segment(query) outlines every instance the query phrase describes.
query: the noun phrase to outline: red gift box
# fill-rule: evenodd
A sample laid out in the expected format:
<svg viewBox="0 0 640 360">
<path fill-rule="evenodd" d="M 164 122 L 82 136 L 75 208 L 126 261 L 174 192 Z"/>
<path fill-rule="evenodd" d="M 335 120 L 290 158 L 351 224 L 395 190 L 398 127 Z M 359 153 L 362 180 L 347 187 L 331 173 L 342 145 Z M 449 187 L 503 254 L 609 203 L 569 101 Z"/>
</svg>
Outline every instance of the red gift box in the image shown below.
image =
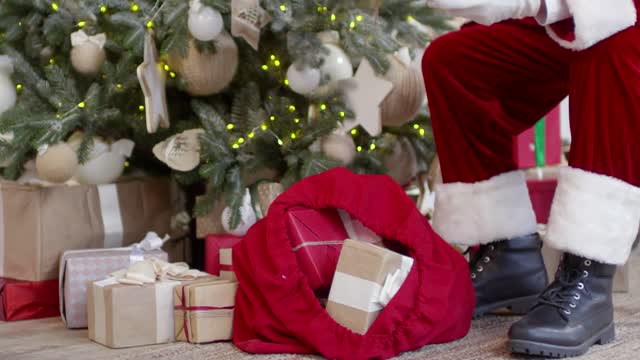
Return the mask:
<svg viewBox="0 0 640 360">
<path fill-rule="evenodd" d="M 332 282 L 343 242 L 349 237 L 337 210 L 332 208 L 319 210 L 304 208 L 292 210 L 288 212 L 287 224 L 293 249 L 295 253 L 301 269 L 305 274 L 312 289 L 319 292 L 328 292 Z"/>
<path fill-rule="evenodd" d="M 561 163 L 562 159 L 562 144 L 561 137 L 560 108 L 556 107 L 543 119 L 535 126 L 518 135 L 514 140 L 514 160 L 520 169 L 532 168 L 537 166 L 556 165 Z"/>
<path fill-rule="evenodd" d="M 35 282 L 31 282 L 0 278 L 0 321 L 13 321 L 35 319 L 59 316 L 58 280 L 51 280 Z"/>
<path fill-rule="evenodd" d="M 527 184 L 534 212 L 535 212 L 537 221 L 540 224 L 546 224 L 548 221 L 555 192 L 557 185 L 557 179 L 552 178 L 550 179 L 531 179 L 527 180 Z"/>
<path fill-rule="evenodd" d="M 219 235 L 208 235 L 205 239 L 205 262 L 204 271 L 215 276 L 220 276 L 220 271 L 233 271 L 232 265 L 220 265 L 220 249 L 230 249 L 242 240 L 244 238 L 231 235 L 223 234 Z"/>
</svg>

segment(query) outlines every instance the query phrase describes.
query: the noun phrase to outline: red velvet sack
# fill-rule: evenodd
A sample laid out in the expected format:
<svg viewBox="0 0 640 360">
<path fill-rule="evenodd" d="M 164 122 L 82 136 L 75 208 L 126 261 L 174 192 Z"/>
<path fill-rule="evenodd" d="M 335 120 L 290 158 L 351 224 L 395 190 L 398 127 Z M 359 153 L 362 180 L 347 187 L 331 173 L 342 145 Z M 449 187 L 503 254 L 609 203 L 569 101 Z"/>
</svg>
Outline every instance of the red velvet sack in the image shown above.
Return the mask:
<svg viewBox="0 0 640 360">
<path fill-rule="evenodd" d="M 59 311 L 58 280 L 51 280 L 35 282 L 20 281 L 3 278 L 0 278 L 0 321 L 15 321 L 59 316 Z"/>
<path fill-rule="evenodd" d="M 268 216 L 252 227 L 243 241 L 234 247 L 233 262 L 239 282 L 234 319 L 234 344 L 241 349 L 253 353 L 318 353 L 331 359 L 355 359 L 390 358 L 402 352 L 417 349 L 427 344 L 447 342 L 464 337 L 469 330 L 475 301 L 475 297 L 466 260 L 434 232 L 411 200 L 390 177 L 378 175 L 356 175 L 345 169 L 335 169 L 319 175 L 305 179 L 294 185 L 272 204 Z M 409 275 L 401 289 L 381 313 L 366 335 L 359 335 L 337 324 L 320 304 L 301 269 L 294 252 L 286 222 L 288 211 L 301 206 L 316 209 L 341 207 L 385 239 L 405 248 L 415 262 Z"/>
</svg>

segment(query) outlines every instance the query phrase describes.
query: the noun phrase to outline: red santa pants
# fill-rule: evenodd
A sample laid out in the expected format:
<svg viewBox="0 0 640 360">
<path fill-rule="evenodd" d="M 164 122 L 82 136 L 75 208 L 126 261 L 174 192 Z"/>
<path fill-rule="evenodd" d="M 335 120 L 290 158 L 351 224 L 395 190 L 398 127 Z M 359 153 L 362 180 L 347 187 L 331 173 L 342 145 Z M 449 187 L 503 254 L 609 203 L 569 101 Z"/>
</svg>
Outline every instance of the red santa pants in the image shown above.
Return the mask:
<svg viewBox="0 0 640 360">
<path fill-rule="evenodd" d="M 571 51 L 560 46 L 549 37 L 543 27 L 528 19 L 521 21 L 508 21 L 490 26 L 472 25 L 439 38 L 429 46 L 423 59 L 424 74 L 436 143 L 441 164 L 444 184 L 437 189 L 434 227 L 447 241 L 469 245 L 482 244 L 535 232 L 536 224 L 522 173 L 516 171 L 513 155 L 513 137 L 532 126 L 569 94 L 572 141 L 568 168 L 562 169 L 549 223 L 546 241 L 555 248 L 609 263 L 618 264 L 626 262 L 640 222 L 640 86 L 640 27 L 636 25 L 582 51 Z"/>
</svg>

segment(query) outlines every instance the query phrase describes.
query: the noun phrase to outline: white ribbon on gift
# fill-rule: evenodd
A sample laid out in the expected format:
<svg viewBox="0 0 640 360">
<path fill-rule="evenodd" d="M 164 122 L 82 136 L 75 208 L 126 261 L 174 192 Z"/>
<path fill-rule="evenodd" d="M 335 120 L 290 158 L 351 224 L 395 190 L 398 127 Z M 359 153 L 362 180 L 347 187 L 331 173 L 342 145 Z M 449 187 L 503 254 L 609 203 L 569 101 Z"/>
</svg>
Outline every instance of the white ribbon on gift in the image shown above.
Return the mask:
<svg viewBox="0 0 640 360">
<path fill-rule="evenodd" d="M 387 276 L 382 286 L 375 282 L 356 277 L 352 275 L 340 272 L 336 272 L 334 278 L 329 297 L 329 301 L 370 313 L 382 310 L 390 302 L 400 289 L 407 277 L 413 265 L 413 259 L 409 257 L 403 256 L 400 268 L 393 273 Z"/>
<path fill-rule="evenodd" d="M 372 230 L 364 225 L 361 221 L 357 219 L 352 216 L 346 211 L 342 209 L 337 209 L 341 220 L 348 235 L 348 238 L 354 240 L 372 244 L 379 243 L 383 239 Z"/>
<path fill-rule="evenodd" d="M 123 244 L 123 238 L 124 228 L 118 194 L 117 185 L 115 184 L 98 185 L 98 193 L 101 212 L 103 222 L 104 238 L 104 248 L 112 248 L 121 247 Z"/>
<path fill-rule="evenodd" d="M 97 46 L 101 49 L 103 48 L 106 42 L 106 34 L 102 33 L 91 36 L 87 35 L 83 30 L 80 30 L 70 34 L 71 42 L 72 46 L 76 47 L 84 44 L 90 42 Z"/>
<path fill-rule="evenodd" d="M 195 269 L 190 269 L 188 264 L 184 263 L 171 263 L 155 258 L 150 258 L 132 264 L 128 269 L 124 269 L 110 274 L 119 284 L 136 285 L 152 284 L 162 280 L 174 280 L 183 281 L 194 280 L 200 277 L 208 276 L 210 275 Z"/>
</svg>

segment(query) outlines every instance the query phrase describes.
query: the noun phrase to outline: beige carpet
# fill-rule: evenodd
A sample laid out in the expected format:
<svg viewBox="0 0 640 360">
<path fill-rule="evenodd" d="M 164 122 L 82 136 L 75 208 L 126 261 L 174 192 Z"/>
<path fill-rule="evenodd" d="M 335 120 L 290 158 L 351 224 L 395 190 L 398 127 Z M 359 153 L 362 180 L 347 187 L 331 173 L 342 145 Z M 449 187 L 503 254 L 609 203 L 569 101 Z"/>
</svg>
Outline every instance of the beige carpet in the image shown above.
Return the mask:
<svg viewBox="0 0 640 360">
<path fill-rule="evenodd" d="M 87 330 L 73 331 L 66 330 L 59 319 L 49 319 L 12 323 L 0 323 L 0 360 L 54 359 L 141 360 L 150 359 L 183 360 L 218 359 L 258 359 L 262 360 L 317 359 L 319 358 L 291 355 L 252 356 L 239 351 L 229 344 L 219 344 L 199 346 L 182 343 L 120 350 L 112 350 L 87 340 Z M 471 331 L 467 337 L 459 341 L 443 345 L 427 346 L 419 351 L 403 354 L 399 359 L 477 360 L 496 359 L 527 359 L 511 356 L 506 350 L 505 344 L 507 329 L 516 318 L 491 316 L 474 322 Z M 640 255 L 636 252 L 632 258 L 631 274 L 632 290 L 630 294 L 615 294 L 617 330 L 617 338 L 614 343 L 604 346 L 596 346 L 586 355 L 580 358 L 586 360 L 605 359 L 609 360 L 640 359 L 640 278 L 636 272 L 640 267 Z"/>
</svg>

